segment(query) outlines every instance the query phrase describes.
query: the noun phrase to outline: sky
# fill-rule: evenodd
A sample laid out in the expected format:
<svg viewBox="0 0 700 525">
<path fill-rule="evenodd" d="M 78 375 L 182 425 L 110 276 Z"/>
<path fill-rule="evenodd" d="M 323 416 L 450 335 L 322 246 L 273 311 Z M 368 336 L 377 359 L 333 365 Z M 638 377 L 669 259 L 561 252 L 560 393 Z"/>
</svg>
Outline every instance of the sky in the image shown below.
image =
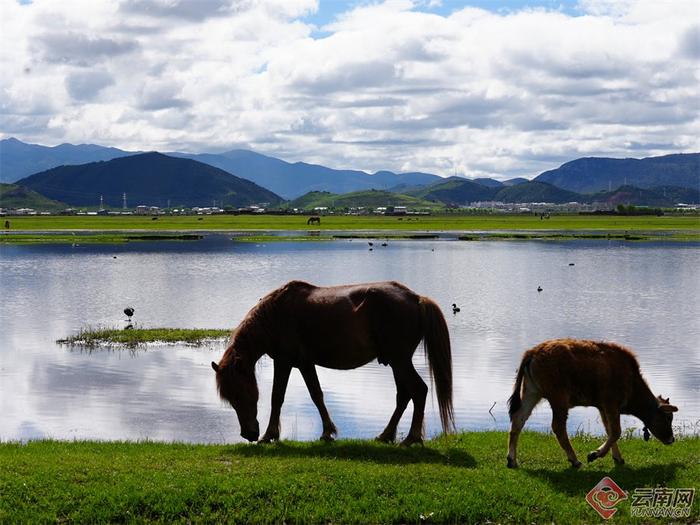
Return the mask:
<svg viewBox="0 0 700 525">
<path fill-rule="evenodd" d="M 503 179 L 519 176 L 531 177 L 575 158 L 587 156 L 636 157 L 700 151 L 700 0 L 513 0 L 508 2 L 440 0 L 333 1 L 319 0 L 0 0 L 0 137 L 42 144 L 93 143 L 133 150 L 216 152 L 244 148 L 288 160 L 318 163 L 337 168 L 423 172 Z"/>
</svg>

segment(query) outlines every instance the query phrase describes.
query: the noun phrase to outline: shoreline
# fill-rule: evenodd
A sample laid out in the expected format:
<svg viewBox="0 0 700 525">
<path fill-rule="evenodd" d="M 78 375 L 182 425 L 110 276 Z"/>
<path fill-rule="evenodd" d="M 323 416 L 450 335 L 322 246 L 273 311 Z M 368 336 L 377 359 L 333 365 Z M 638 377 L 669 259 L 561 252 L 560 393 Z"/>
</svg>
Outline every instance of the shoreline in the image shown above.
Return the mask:
<svg viewBox="0 0 700 525">
<path fill-rule="evenodd" d="M 119 244 L 133 242 L 177 241 L 186 242 L 198 241 L 210 236 L 229 236 L 232 242 L 311 242 L 376 239 L 399 240 L 475 241 L 535 240 L 540 241 L 597 240 L 683 242 L 700 242 L 700 229 L 674 230 L 670 229 L 640 230 L 602 228 L 530 229 L 507 228 L 491 229 L 418 229 L 414 230 L 400 229 L 336 229 L 314 230 L 258 228 L 242 228 L 238 229 L 164 229 L 160 230 L 146 229 L 74 229 L 14 230 L 0 235 L 0 245 L 13 244 Z"/>
</svg>

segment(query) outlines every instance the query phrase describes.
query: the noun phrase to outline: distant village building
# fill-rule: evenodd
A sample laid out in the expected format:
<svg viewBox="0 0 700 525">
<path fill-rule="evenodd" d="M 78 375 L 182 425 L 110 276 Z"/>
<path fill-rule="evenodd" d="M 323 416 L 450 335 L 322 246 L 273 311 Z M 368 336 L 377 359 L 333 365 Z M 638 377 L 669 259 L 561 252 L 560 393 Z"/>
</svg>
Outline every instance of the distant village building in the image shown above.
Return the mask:
<svg viewBox="0 0 700 525">
<path fill-rule="evenodd" d="M 157 206 L 152 206 L 140 205 L 136 207 L 135 212 L 136 215 L 147 215 L 161 214 L 165 213 Z"/>
<path fill-rule="evenodd" d="M 194 207 L 190 210 L 194 213 L 198 215 L 206 215 L 219 214 L 224 213 L 224 209 L 217 207 Z"/>
</svg>

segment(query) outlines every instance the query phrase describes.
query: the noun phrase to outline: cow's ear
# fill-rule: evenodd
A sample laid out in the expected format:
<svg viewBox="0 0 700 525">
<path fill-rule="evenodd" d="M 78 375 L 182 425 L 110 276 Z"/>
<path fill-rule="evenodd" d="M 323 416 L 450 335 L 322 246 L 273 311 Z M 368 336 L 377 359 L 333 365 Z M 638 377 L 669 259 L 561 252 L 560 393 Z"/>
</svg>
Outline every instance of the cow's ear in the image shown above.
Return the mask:
<svg viewBox="0 0 700 525">
<path fill-rule="evenodd" d="M 660 406 L 660 408 L 662 411 L 670 413 L 678 411 L 678 407 L 669 404 L 665 404 Z"/>
<path fill-rule="evenodd" d="M 216 363 L 212 361 L 211 364 L 212 367 L 215 372 L 218 372 L 219 370 L 219 365 Z"/>
</svg>

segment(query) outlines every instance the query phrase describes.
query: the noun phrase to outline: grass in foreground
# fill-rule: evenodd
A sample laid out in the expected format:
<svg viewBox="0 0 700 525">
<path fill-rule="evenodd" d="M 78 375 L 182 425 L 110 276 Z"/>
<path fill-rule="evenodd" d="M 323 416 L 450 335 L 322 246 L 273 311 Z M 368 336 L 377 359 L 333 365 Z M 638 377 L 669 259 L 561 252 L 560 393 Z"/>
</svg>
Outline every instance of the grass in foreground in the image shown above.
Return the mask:
<svg viewBox="0 0 700 525">
<path fill-rule="evenodd" d="M 88 329 L 81 329 L 77 334 L 57 341 L 60 344 L 93 348 L 101 346 L 112 346 L 119 345 L 132 348 L 149 343 L 182 343 L 190 345 L 201 345 L 216 340 L 225 338 L 229 336 L 231 330 L 221 329 L 195 329 L 161 328 L 144 329 L 140 328 L 128 329 Z"/>
<path fill-rule="evenodd" d="M 570 468 L 553 435 L 523 433 L 520 446 L 521 468 L 512 471 L 505 467 L 506 432 L 470 432 L 431 440 L 423 447 L 407 449 L 365 441 L 313 442 L 285 442 L 273 445 L 201 445 L 145 443 L 39 442 L 0 444 L 0 522 L 226 522 L 259 523 L 303 522 L 380 523 L 454 522 L 547 523 L 597 523 L 602 521 L 584 499 L 588 491 L 607 475 L 630 493 L 637 487 L 697 487 L 700 476 L 700 438 L 683 438 L 671 446 L 634 439 L 620 442 L 628 465 L 616 468 L 608 456 L 576 471 Z M 600 444 L 601 438 L 577 437 L 572 442 L 580 456 Z M 614 523 L 631 523 L 629 499 L 619 504 Z M 698 501 L 686 522 L 698 521 Z"/>
</svg>

